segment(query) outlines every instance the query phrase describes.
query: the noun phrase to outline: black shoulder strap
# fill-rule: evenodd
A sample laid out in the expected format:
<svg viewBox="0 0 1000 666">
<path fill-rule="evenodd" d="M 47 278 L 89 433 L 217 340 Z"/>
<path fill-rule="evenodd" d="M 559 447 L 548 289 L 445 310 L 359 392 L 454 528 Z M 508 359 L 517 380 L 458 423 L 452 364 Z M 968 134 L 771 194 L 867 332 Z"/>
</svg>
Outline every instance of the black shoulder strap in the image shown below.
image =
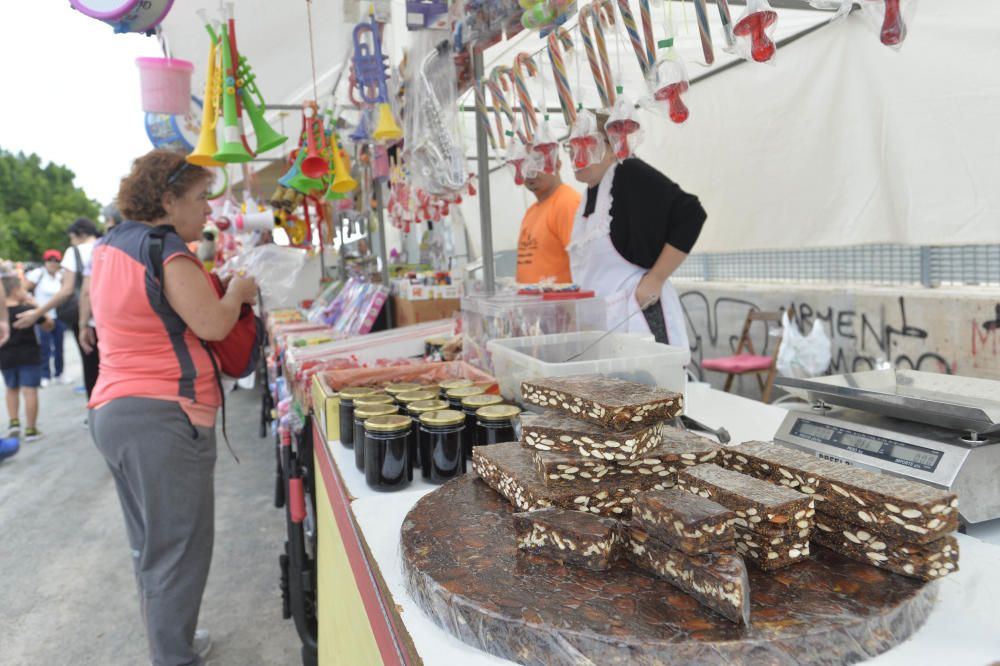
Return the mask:
<svg viewBox="0 0 1000 666">
<path fill-rule="evenodd" d="M 74 280 L 74 290 L 78 293 L 82 287 L 83 279 L 83 274 L 82 257 L 77 247 L 73 244 L 72 249 L 74 254 L 76 265 L 76 270 Z"/>
</svg>

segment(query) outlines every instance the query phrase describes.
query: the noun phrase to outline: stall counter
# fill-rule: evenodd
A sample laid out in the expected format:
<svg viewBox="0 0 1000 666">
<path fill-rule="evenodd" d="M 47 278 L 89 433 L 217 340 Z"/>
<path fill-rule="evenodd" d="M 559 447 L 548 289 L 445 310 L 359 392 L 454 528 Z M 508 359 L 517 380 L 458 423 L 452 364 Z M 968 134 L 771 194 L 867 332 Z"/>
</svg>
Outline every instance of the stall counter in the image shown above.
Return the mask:
<svg viewBox="0 0 1000 666">
<path fill-rule="evenodd" d="M 327 441 L 317 427 L 317 441 L 326 445 L 316 447 L 319 547 L 319 653 L 321 666 L 340 664 L 461 664 L 471 666 L 513 663 L 470 647 L 436 625 L 406 592 L 399 552 L 400 529 L 407 514 L 420 498 L 437 487 L 416 479 L 405 491 L 387 494 L 370 490 L 354 464 L 353 452 L 334 440 Z M 961 571 L 938 582 L 939 598 L 927 622 L 907 642 L 865 663 L 882 666 L 922 663 L 988 663 L 1000 656 L 1000 624 L 993 602 L 1000 594 L 1000 547 L 960 534 Z M 712 389 L 706 384 L 689 384 L 687 414 L 712 428 L 727 427 L 734 443 L 757 439 L 771 440 L 787 410 Z"/>
</svg>

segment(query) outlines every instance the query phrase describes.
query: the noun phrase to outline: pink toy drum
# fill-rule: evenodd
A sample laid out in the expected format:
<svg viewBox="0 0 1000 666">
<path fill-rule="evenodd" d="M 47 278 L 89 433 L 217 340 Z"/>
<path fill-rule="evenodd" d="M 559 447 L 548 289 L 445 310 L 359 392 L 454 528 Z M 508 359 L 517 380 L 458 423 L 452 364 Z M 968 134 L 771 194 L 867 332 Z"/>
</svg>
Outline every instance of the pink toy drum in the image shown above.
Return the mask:
<svg viewBox="0 0 1000 666">
<path fill-rule="evenodd" d="M 140 71 L 143 110 L 147 112 L 181 115 L 188 112 L 191 95 L 191 79 L 194 67 L 191 62 L 178 59 L 154 58 L 143 57 L 135 59 Z"/>
<path fill-rule="evenodd" d="M 102 21 L 112 26 L 116 33 L 134 32 L 139 33 L 151 33 L 155 28 L 166 16 L 172 7 L 174 0 L 70 0 L 71 4 L 75 9 L 88 16 Z"/>
</svg>

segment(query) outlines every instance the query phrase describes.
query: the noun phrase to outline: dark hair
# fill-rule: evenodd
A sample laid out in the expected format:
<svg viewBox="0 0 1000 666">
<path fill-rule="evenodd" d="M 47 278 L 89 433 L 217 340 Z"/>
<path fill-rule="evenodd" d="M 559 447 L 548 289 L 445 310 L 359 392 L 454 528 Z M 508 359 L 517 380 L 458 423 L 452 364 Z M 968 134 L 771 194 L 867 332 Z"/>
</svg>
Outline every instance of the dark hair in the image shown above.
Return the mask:
<svg viewBox="0 0 1000 666">
<path fill-rule="evenodd" d="M 12 293 L 23 287 L 21 279 L 17 275 L 5 274 L 0 277 L 0 282 L 2 282 L 3 287 L 8 296 Z"/>
<path fill-rule="evenodd" d="M 101 234 L 94 222 L 87 218 L 83 217 L 76 219 L 67 229 L 68 234 L 79 237 L 99 237 Z"/>
<path fill-rule="evenodd" d="M 157 220 L 165 216 L 166 212 L 162 205 L 162 198 L 168 191 L 180 197 L 193 186 L 211 176 L 211 172 L 204 168 L 187 162 L 184 156 L 178 153 L 162 149 L 156 149 L 135 160 L 130 173 L 122 179 L 116 202 L 122 214 L 127 219 L 146 222 Z"/>
</svg>

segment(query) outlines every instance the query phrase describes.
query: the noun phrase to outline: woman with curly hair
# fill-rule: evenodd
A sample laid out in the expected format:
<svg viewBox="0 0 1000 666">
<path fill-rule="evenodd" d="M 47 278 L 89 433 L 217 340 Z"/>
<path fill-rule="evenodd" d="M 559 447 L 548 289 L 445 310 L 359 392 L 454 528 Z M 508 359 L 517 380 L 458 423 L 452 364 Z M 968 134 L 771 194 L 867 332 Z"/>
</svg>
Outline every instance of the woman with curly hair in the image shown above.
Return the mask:
<svg viewBox="0 0 1000 666">
<path fill-rule="evenodd" d="M 223 340 L 236 323 L 243 303 L 254 303 L 257 289 L 253 279 L 234 276 L 222 297 L 218 297 L 203 266 L 185 244 L 200 239 L 210 209 L 207 198 L 212 179 L 209 170 L 187 163 L 181 154 L 156 149 L 135 161 L 130 173 L 121 182 L 117 202 L 125 220 L 113 228 L 94 250 L 90 287 L 101 357 L 99 379 L 89 403 L 91 434 L 112 471 L 124 515 L 151 657 L 154 666 L 200 665 L 209 644 L 206 632 L 196 632 L 199 610 L 211 560 L 214 535 L 214 467 L 216 459 L 215 418 L 222 399 L 212 357 L 204 341 Z"/>
</svg>

